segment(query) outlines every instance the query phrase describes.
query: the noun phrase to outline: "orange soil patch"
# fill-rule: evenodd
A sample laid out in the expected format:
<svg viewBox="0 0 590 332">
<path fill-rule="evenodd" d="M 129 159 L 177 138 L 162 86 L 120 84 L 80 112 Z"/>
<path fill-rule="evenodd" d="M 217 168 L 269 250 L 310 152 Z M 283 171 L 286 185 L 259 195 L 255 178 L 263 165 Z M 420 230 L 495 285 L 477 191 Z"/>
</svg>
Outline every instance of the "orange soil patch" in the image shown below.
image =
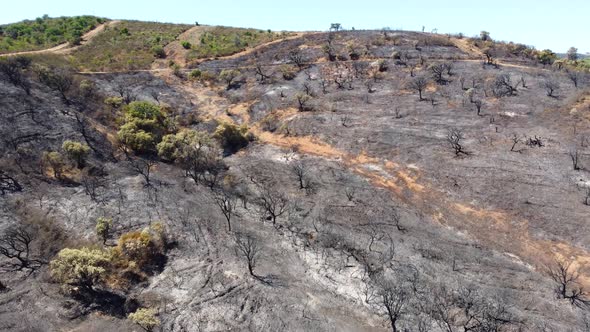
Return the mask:
<svg viewBox="0 0 590 332">
<path fill-rule="evenodd" d="M 455 45 L 458 48 L 469 55 L 475 57 L 484 57 L 484 56 L 483 52 L 476 47 L 470 44 L 468 40 L 466 39 L 451 38 L 451 40 Z"/>
</svg>

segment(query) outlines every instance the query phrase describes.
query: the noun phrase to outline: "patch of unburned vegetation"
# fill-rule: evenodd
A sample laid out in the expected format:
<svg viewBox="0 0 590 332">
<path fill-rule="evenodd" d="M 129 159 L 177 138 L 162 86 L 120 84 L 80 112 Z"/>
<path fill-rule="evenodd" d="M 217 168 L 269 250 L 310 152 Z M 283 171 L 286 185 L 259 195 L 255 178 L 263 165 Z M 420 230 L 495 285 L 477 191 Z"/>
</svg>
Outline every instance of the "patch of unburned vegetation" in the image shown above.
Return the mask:
<svg viewBox="0 0 590 332">
<path fill-rule="evenodd" d="M 205 32 L 201 35 L 199 40 L 189 41 L 191 50 L 188 55 L 188 59 L 191 60 L 202 58 L 225 56 L 234 54 L 243 51 L 249 47 L 254 47 L 261 44 L 286 37 L 290 34 L 283 32 L 279 33 L 268 30 L 245 29 L 225 27 L 216 27 L 211 30 Z"/>
<path fill-rule="evenodd" d="M 155 58 L 162 58 L 166 56 L 163 47 L 172 41 L 181 33 L 191 26 L 185 25 L 149 22 L 123 21 L 118 24 L 107 28 L 90 42 L 84 45 L 74 52 L 72 56 L 72 63 L 81 69 L 93 71 L 108 71 L 127 70 L 148 69 Z"/>
</svg>

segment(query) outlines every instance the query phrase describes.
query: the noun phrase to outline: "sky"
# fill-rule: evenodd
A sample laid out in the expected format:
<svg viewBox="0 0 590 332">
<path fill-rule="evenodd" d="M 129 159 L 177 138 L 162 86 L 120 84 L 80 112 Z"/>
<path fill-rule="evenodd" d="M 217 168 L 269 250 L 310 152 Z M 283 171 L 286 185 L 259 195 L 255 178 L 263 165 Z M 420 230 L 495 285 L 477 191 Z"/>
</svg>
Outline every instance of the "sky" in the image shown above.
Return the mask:
<svg viewBox="0 0 590 332">
<path fill-rule="evenodd" d="M 462 1 L 427 0 L 415 1 L 381 0 L 377 1 L 363 0 L 333 0 L 329 1 L 311 0 L 252 0 L 248 1 L 230 0 L 168 0 L 164 1 L 112 0 L 85 1 L 73 0 L 0 0 L 0 24 L 11 23 L 26 19 L 32 19 L 47 14 L 52 17 L 59 16 L 93 15 L 115 19 L 130 19 L 193 24 L 197 21 L 202 24 L 231 26 L 278 30 L 327 30 L 331 23 L 341 23 L 344 28 L 371 29 L 389 28 L 420 31 L 424 25 L 427 32 L 436 29 L 440 33 L 463 33 L 467 36 L 476 36 L 482 30 L 489 31 L 493 39 L 522 43 L 541 49 L 549 48 L 558 53 L 565 53 L 569 47 L 574 46 L 582 53 L 590 52 L 589 24 L 590 0 L 563 0 L 558 2 L 545 0 L 507 0 L 484 1 L 480 0 Z"/>
</svg>

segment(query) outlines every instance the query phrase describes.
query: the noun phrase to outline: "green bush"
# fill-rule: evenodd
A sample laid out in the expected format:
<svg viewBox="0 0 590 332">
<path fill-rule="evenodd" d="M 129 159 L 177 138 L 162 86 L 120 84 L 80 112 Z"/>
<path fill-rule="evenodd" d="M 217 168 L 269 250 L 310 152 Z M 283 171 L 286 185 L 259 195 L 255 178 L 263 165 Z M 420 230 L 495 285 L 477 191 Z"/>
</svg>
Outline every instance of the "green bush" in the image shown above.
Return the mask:
<svg viewBox="0 0 590 332">
<path fill-rule="evenodd" d="M 188 129 L 185 129 L 174 135 L 170 134 L 163 137 L 162 141 L 157 145 L 158 154 L 161 158 L 169 161 L 173 161 L 186 171 L 187 176 L 191 177 L 196 183 L 204 183 L 211 186 L 215 184 L 223 167 L 220 150 L 215 145 L 207 133 Z"/>
<path fill-rule="evenodd" d="M 62 143 L 62 148 L 70 160 L 75 161 L 78 168 L 83 168 L 85 163 L 85 159 L 89 153 L 90 149 L 88 145 L 79 142 L 67 140 Z"/>
<path fill-rule="evenodd" d="M 201 78 L 202 74 L 202 72 L 198 69 L 194 69 L 196 70 L 192 70 L 189 74 L 189 78 L 193 80 L 199 80 Z"/>
<path fill-rule="evenodd" d="M 557 56 L 554 52 L 549 49 L 546 49 L 538 53 L 537 58 L 540 63 L 545 65 L 549 65 L 553 63 L 556 59 L 557 61 Z"/>
<path fill-rule="evenodd" d="M 179 161 L 186 160 L 194 156 L 203 148 L 210 148 L 212 143 L 207 133 L 193 130 L 185 129 L 175 134 L 165 135 L 157 146 L 158 155 L 162 158 L 169 161 Z"/>
<path fill-rule="evenodd" d="M 249 144 L 249 140 L 247 135 L 248 129 L 247 125 L 238 126 L 234 124 L 228 123 L 223 123 L 218 126 L 214 132 L 213 137 L 217 139 L 223 147 L 226 152 L 233 153 L 245 147 Z"/>
<path fill-rule="evenodd" d="M 98 237 L 102 240 L 103 244 L 104 245 L 108 239 L 112 226 L 112 219 L 103 217 L 98 217 L 95 229 Z"/>
<path fill-rule="evenodd" d="M 105 99 L 104 102 L 106 104 L 114 109 L 118 109 L 119 108 L 123 105 L 124 101 L 122 97 L 109 97 Z"/>
<path fill-rule="evenodd" d="M 141 326 L 144 330 L 149 331 L 153 331 L 153 329 L 161 324 L 160 321 L 156 316 L 156 311 L 153 309 L 140 308 L 135 312 L 128 315 L 128 318 L 135 323 Z"/>
<path fill-rule="evenodd" d="M 152 50 L 153 53 L 156 58 L 160 58 L 161 59 L 166 58 L 166 53 L 163 47 L 158 45 L 153 47 Z"/>
<path fill-rule="evenodd" d="M 192 45 L 191 44 L 191 43 L 187 41 L 183 41 L 181 44 L 184 49 L 190 49 Z"/>
<path fill-rule="evenodd" d="M 66 248 L 61 250 L 55 259 L 50 262 L 50 268 L 52 277 L 57 281 L 64 284 L 75 286 L 79 286 L 90 289 L 98 283 L 104 281 L 108 266 L 111 260 L 111 256 L 108 252 L 101 250 L 85 247 L 78 249 L 74 249 Z"/>
<path fill-rule="evenodd" d="M 160 140 L 166 130 L 165 125 L 166 119 L 159 106 L 150 102 L 142 101 L 135 101 L 124 107 L 124 123 L 120 128 L 117 134 L 119 141 L 134 151 L 143 153 L 152 151 Z"/>
</svg>

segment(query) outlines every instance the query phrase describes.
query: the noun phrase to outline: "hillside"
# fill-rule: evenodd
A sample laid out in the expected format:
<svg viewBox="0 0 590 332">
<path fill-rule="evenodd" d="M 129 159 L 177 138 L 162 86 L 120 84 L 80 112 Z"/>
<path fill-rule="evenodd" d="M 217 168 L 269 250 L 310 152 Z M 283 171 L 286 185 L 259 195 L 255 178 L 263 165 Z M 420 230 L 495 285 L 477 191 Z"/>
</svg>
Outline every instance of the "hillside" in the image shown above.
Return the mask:
<svg viewBox="0 0 590 332">
<path fill-rule="evenodd" d="M 40 50 L 59 45 L 67 42 L 73 45 L 78 45 L 81 41 L 81 37 L 87 32 L 93 29 L 100 24 L 104 23 L 106 19 L 90 16 L 66 17 L 56 18 L 52 18 L 45 16 L 32 21 L 25 21 L 13 24 L 0 26 L 0 54 L 5 53 Z"/>
<path fill-rule="evenodd" d="M 287 331 L 590 331 L 590 227 L 588 220 L 590 193 L 588 138 L 590 131 L 590 80 L 587 72 L 523 45 L 411 31 L 278 32 L 222 27 L 180 25 L 120 20 L 108 22 L 78 46 L 66 45 L 67 53 L 44 50 L 39 53 L 0 57 L 1 152 L 0 165 L 0 286 L 0 331 L 215 331 L 224 330 Z"/>
</svg>

